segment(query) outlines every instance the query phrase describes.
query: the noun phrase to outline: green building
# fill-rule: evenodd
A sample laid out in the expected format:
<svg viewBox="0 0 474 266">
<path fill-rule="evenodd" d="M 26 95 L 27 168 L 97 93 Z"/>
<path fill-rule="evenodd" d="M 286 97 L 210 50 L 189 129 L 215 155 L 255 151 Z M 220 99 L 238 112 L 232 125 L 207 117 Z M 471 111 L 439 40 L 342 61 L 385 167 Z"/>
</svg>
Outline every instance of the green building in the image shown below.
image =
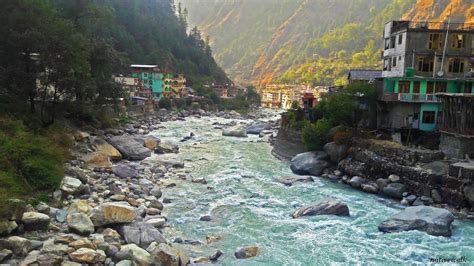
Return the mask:
<svg viewBox="0 0 474 266">
<path fill-rule="evenodd" d="M 427 132 L 436 131 L 443 112 L 437 93 L 474 94 L 472 70 L 474 66 L 474 25 L 466 24 L 454 24 L 431 22 L 391 21 L 385 25 L 384 35 L 385 47 L 383 54 L 384 68 L 382 73 L 383 83 L 383 90 L 380 94 L 377 123 L 379 128 L 404 129 L 416 129 Z"/>
<path fill-rule="evenodd" d="M 157 65 L 131 65 L 132 73 L 132 77 L 138 79 L 140 84 L 144 90 L 149 90 L 149 97 L 155 99 L 159 99 L 163 97 L 164 87 L 164 76 L 162 72 Z"/>
</svg>

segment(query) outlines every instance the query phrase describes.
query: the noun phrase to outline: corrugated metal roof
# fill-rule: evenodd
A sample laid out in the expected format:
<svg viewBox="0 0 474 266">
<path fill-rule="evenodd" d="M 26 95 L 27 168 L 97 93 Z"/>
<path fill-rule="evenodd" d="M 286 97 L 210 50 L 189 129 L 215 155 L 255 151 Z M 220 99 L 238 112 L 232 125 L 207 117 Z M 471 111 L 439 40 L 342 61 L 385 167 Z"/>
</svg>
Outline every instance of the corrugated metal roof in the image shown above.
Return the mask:
<svg viewBox="0 0 474 266">
<path fill-rule="evenodd" d="M 356 69 L 354 70 L 350 70 L 348 74 L 348 79 L 351 80 L 370 80 L 383 77 L 382 76 L 382 71 L 380 70 L 368 70 L 360 69 Z"/>
</svg>

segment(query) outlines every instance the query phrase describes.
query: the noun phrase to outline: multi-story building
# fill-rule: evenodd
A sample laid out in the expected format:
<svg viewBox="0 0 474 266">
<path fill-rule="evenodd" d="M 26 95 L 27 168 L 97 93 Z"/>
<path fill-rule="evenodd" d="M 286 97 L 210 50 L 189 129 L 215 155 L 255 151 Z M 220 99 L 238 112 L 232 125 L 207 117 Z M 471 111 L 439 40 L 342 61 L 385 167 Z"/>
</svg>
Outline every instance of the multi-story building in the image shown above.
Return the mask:
<svg viewBox="0 0 474 266">
<path fill-rule="evenodd" d="M 164 87 L 164 82 L 163 80 L 164 76 L 160 69 L 159 69 L 157 65 L 131 65 L 132 73 L 132 77 L 139 80 L 139 85 L 149 90 L 150 94 L 153 99 L 159 99 L 163 97 Z"/>
<path fill-rule="evenodd" d="M 130 97 L 139 96 L 141 96 L 140 93 L 141 86 L 138 78 L 119 76 L 115 76 L 114 78 L 115 82 L 122 86 L 126 93 L 127 92 Z"/>
<path fill-rule="evenodd" d="M 182 97 L 184 94 L 183 90 L 185 90 L 186 86 L 186 79 L 183 74 L 179 74 L 168 73 L 164 75 L 164 95 L 167 97 Z"/>
<path fill-rule="evenodd" d="M 296 100 L 302 108 L 304 105 L 303 100 L 305 93 L 311 93 L 316 100 L 315 101 L 316 103 L 322 93 L 328 90 L 324 87 L 319 87 L 313 88 L 309 86 L 305 85 L 299 85 L 277 84 L 269 84 L 260 90 L 260 94 L 262 99 L 261 102 L 262 107 L 275 108 L 290 109 L 292 105 Z"/>
<path fill-rule="evenodd" d="M 438 119 L 442 113 L 440 102 L 435 93 L 474 93 L 473 83 L 474 51 L 474 24 L 465 24 L 430 22 L 400 21 L 391 21 L 385 24 L 384 35 L 385 46 L 383 53 L 383 91 L 380 98 L 378 114 L 378 127 L 383 128 L 390 128 L 394 129 L 409 128 L 418 129 L 422 131 L 433 131 L 437 129 Z"/>
</svg>

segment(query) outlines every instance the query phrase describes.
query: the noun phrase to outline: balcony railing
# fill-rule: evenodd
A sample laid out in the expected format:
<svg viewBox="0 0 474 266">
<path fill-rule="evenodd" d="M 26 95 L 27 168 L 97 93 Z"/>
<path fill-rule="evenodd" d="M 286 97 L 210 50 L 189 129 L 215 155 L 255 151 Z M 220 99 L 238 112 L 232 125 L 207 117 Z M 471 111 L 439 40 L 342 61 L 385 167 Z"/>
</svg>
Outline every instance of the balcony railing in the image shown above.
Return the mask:
<svg viewBox="0 0 474 266">
<path fill-rule="evenodd" d="M 382 98 L 383 101 L 389 101 L 410 102 L 440 102 L 440 99 L 437 98 L 435 94 L 425 94 L 405 93 L 389 93 L 383 95 Z"/>
</svg>

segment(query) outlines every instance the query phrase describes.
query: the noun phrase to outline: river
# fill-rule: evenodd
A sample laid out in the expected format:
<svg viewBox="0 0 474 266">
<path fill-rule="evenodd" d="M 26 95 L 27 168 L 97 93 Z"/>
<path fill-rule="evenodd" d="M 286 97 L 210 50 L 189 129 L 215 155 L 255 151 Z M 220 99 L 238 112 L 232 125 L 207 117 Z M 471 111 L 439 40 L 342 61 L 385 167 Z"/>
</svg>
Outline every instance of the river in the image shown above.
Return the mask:
<svg viewBox="0 0 474 266">
<path fill-rule="evenodd" d="M 197 135 L 193 140 L 180 144 L 180 153 L 175 155 L 152 155 L 157 156 L 173 156 L 186 162 L 182 175 L 187 174 L 188 181 L 172 175 L 171 179 L 177 186 L 163 189 L 164 197 L 170 199 L 171 203 L 165 205 L 165 214 L 169 220 L 170 227 L 164 231 L 168 239 L 178 238 L 202 241 L 203 245 L 185 245 L 193 257 L 207 256 L 219 249 L 225 254 L 218 262 L 222 265 L 322 265 L 338 263 L 348 264 L 367 262 L 375 264 L 416 263 L 427 263 L 432 258 L 456 258 L 465 257 L 474 263 L 474 222 L 456 220 L 453 224 L 453 236 L 449 238 L 431 236 L 422 232 L 415 231 L 392 234 L 381 234 L 377 228 L 378 224 L 404 207 L 396 202 L 352 189 L 344 185 L 317 178 L 314 183 L 303 183 L 288 187 L 274 181 L 274 178 L 292 175 L 287 162 L 280 161 L 271 155 L 271 145 L 259 141 L 258 135 L 240 139 L 222 136 L 221 130 L 213 128 L 212 123 L 230 121 L 218 118 L 205 117 L 162 123 L 166 128 L 151 132 L 165 141 L 178 142 L 185 133 L 193 132 Z M 326 197 L 334 197 L 348 204 L 351 217 L 322 216 L 293 219 L 291 215 L 297 207 L 315 202 Z M 250 259 L 238 260 L 233 255 L 236 248 L 245 245 L 256 245 L 262 250 L 258 256 Z M 208 185 L 189 182 L 191 178 L 206 178 Z M 221 240 L 206 244 L 206 236 L 222 236 Z M 210 215 L 213 219 L 208 222 L 198 221 L 202 215 Z"/>
</svg>

